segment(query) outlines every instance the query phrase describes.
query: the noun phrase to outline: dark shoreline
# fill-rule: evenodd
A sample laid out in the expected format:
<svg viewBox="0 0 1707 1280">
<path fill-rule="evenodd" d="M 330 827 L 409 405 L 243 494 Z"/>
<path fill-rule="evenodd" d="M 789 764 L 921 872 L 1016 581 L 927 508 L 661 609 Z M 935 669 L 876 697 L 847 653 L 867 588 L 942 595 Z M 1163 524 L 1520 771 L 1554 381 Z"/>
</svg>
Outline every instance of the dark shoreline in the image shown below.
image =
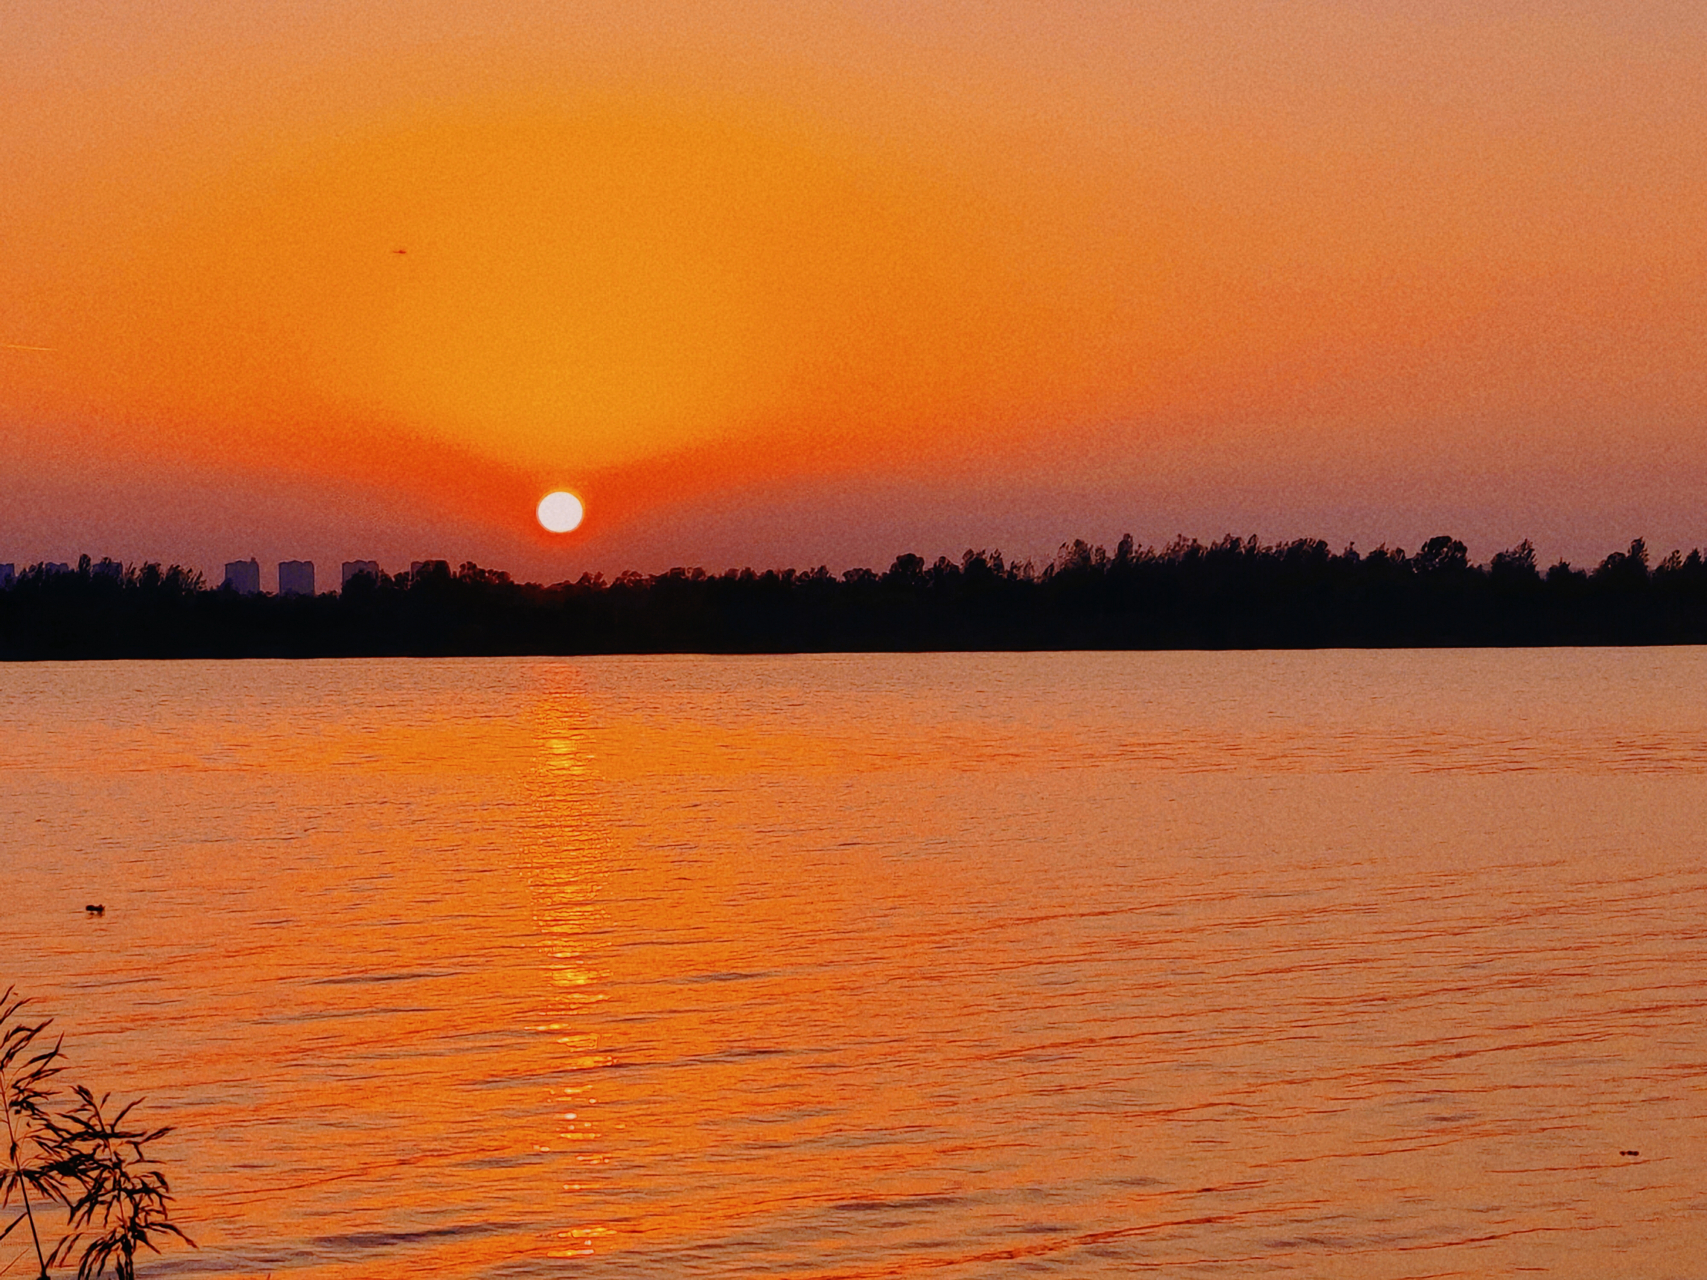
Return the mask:
<svg viewBox="0 0 1707 1280">
<path fill-rule="evenodd" d="M 175 568 L 80 564 L 68 573 L 32 566 L 0 598 L 0 660 L 508 656 L 628 654 L 1625 646 L 1707 644 L 1707 564 L 1698 550 L 1652 563 L 1641 540 L 1586 571 L 1561 562 L 1543 572 L 1527 542 L 1479 566 L 1469 563 L 1462 543 L 1442 536 L 1412 555 L 1398 550 L 1332 552 L 1318 539 L 1264 546 L 1250 538 L 1137 549 L 1128 537 L 1112 552 L 1076 541 L 1041 568 L 970 550 L 958 561 L 900 556 L 886 572 L 672 570 L 658 575 L 589 576 L 553 585 L 519 583 L 500 572 L 433 561 L 412 575 L 358 575 L 340 592 L 311 596 L 245 595 L 207 588 L 200 575 Z"/>
</svg>

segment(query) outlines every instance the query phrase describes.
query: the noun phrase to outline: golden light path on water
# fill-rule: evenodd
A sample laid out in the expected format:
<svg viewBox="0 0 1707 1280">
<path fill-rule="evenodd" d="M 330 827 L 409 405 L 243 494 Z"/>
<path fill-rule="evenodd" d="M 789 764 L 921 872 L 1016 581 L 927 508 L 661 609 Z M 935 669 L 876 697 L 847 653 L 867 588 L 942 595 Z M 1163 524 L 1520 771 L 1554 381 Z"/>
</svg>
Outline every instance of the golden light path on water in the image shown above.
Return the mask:
<svg viewBox="0 0 1707 1280">
<path fill-rule="evenodd" d="M 11 666 L 0 672 L 0 982 L 18 982 L 65 1031 L 77 1079 L 148 1099 L 144 1114 L 177 1128 L 160 1146 L 198 1253 L 171 1249 L 142 1273 L 303 1277 L 1000 1276 L 1022 1265 L 1050 1273 L 1369 1277 L 1686 1275 L 1706 1250 L 1703 981 L 1707 976 L 1707 712 L 1677 691 L 1702 687 L 1707 657 L 1693 650 L 1520 652 L 938 655 Z"/>
</svg>

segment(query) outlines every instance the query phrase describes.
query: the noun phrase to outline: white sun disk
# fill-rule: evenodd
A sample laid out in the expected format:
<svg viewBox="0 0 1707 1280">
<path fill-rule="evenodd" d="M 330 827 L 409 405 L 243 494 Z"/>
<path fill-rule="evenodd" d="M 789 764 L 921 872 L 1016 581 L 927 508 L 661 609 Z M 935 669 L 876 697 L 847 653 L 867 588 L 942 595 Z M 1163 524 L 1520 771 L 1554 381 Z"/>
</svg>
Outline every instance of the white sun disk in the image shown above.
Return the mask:
<svg viewBox="0 0 1707 1280">
<path fill-rule="evenodd" d="M 578 496 L 566 491 L 555 491 L 548 494 L 539 502 L 536 513 L 540 524 L 547 530 L 554 533 L 566 533 L 574 530 L 581 524 L 584 517 L 584 507 Z"/>
</svg>

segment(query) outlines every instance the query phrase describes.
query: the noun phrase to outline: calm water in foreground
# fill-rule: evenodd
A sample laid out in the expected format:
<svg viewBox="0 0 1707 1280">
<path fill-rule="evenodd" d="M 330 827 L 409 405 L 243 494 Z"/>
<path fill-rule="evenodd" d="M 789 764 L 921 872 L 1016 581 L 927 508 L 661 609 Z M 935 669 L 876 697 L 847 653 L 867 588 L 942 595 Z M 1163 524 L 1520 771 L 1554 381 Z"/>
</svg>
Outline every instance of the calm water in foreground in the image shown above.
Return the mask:
<svg viewBox="0 0 1707 1280">
<path fill-rule="evenodd" d="M 302 1277 L 1102 1276 L 1702 1276 L 1707 1236 L 1707 652 L 1608 651 L 996 655 L 44 665 L 0 667 L 0 977 L 39 997 L 91 1084 L 146 1096 L 197 1252 L 173 1249 L 146 1273 Z"/>
</svg>

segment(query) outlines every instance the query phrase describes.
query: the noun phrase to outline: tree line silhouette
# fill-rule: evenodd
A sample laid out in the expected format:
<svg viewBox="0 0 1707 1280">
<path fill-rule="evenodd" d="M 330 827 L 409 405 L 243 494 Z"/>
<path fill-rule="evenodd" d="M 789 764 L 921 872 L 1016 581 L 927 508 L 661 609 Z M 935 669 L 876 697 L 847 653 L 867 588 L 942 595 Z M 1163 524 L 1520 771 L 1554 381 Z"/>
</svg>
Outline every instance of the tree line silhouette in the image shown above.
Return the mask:
<svg viewBox="0 0 1707 1280">
<path fill-rule="evenodd" d="M 411 574 L 358 574 L 339 592 L 309 597 L 235 594 L 180 566 L 92 564 L 86 555 L 69 573 L 32 565 L 0 597 L 0 659 L 495 655 L 604 653 L 1370 647 L 1707 643 L 1707 566 L 1700 551 L 1674 552 L 1654 565 L 1641 538 L 1587 570 L 1561 562 L 1542 570 L 1529 541 L 1472 565 L 1462 541 L 1436 536 L 1414 554 L 1383 546 L 1365 554 L 1309 539 L 1264 545 L 1255 537 L 1140 547 L 1127 535 L 1112 552 L 1075 540 L 1042 566 L 970 549 L 958 560 L 899 555 L 887 571 L 673 569 L 661 574 L 588 575 L 551 585 L 517 582 L 504 572 L 434 560 Z"/>
</svg>

